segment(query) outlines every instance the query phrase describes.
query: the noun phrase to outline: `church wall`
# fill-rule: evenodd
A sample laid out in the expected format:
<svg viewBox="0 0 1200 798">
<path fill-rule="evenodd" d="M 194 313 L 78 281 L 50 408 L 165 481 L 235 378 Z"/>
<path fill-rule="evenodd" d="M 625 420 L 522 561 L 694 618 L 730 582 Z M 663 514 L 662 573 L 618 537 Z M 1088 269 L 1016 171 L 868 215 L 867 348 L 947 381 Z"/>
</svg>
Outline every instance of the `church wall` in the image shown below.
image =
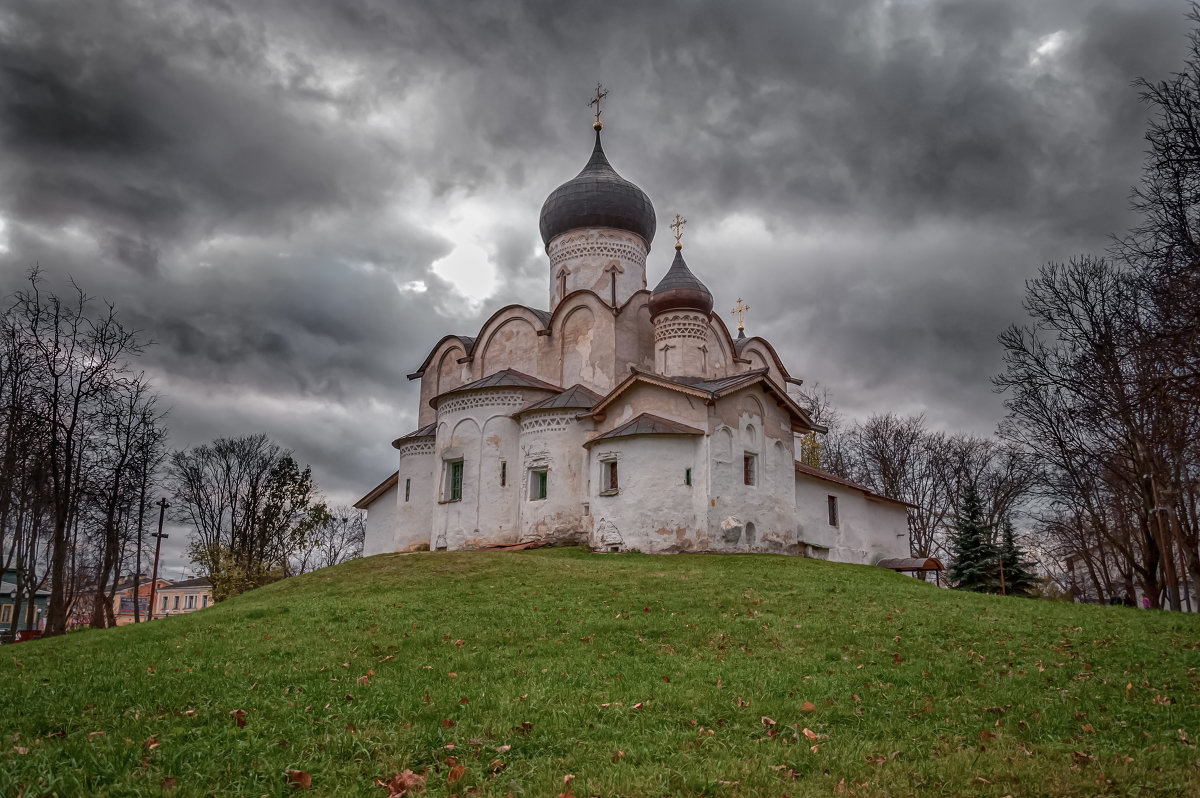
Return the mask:
<svg viewBox="0 0 1200 798">
<path fill-rule="evenodd" d="M 477 344 L 472 379 L 481 379 L 508 367 L 553 383 L 555 375 L 548 377 L 539 373 L 538 363 L 539 341 L 534 323 L 521 315 L 513 315 L 482 331 L 484 338 Z"/>
<path fill-rule="evenodd" d="M 610 309 L 591 293 L 573 295 L 558 311 L 552 325 L 552 334 L 542 352 L 542 371 L 550 376 L 541 378 L 565 388 L 580 384 L 603 395 L 609 392 L 615 384 L 616 365 L 615 320 Z"/>
<path fill-rule="evenodd" d="M 800 534 L 805 543 L 829 547 L 829 560 L 869 564 L 882 557 L 909 557 L 907 530 L 907 513 L 903 505 L 869 500 L 861 491 L 796 472 L 796 505 L 800 520 Z M 836 496 L 838 505 L 838 523 L 836 527 L 829 525 L 828 496 Z"/>
<path fill-rule="evenodd" d="M 706 429 L 708 421 L 708 410 L 704 399 L 675 391 L 640 384 L 636 384 L 607 407 L 605 419 L 596 425 L 597 434 L 608 432 L 642 413 L 649 413 L 702 430 Z"/>
<path fill-rule="evenodd" d="M 363 550 L 363 557 L 393 551 L 393 539 L 397 521 L 397 488 L 393 486 L 378 497 L 367 508 L 368 515 Z"/>
<path fill-rule="evenodd" d="M 798 518 L 796 513 L 793 458 L 794 448 L 789 417 L 761 387 L 755 386 L 720 399 L 714 408 L 711 421 L 711 501 L 708 510 L 708 524 L 715 551 L 759 551 L 796 554 L 802 553 L 798 540 Z M 754 484 L 746 485 L 744 457 L 748 454 L 754 457 Z"/>
<path fill-rule="evenodd" d="M 590 507 L 594 523 L 589 544 L 594 551 L 640 551 L 646 553 L 666 553 L 709 550 L 705 508 L 707 504 L 705 438 L 700 436 L 651 435 L 601 441 L 590 447 Z M 602 470 L 606 461 L 617 461 L 619 489 L 617 495 L 601 495 L 604 484 Z M 686 484 L 685 471 L 692 468 L 692 486 Z"/>
<path fill-rule="evenodd" d="M 654 318 L 655 338 L 655 372 L 670 377 L 705 377 L 713 374 L 709 358 L 712 351 L 708 345 L 708 339 L 711 332 L 706 315 L 695 311 L 680 310 L 664 312 Z"/>
<path fill-rule="evenodd" d="M 529 402 L 547 397 L 549 392 L 511 389 L 496 389 L 470 392 L 442 399 L 439 405 L 433 484 L 433 548 L 461 549 L 516 542 L 517 532 L 516 516 L 512 511 L 515 501 L 510 492 L 496 492 L 499 461 L 502 455 L 512 462 L 516 460 L 518 427 L 510 415 Z M 461 499 L 453 499 L 450 486 L 451 463 L 459 460 L 463 463 Z"/>
<path fill-rule="evenodd" d="M 407 441 L 401 445 L 395 500 L 396 516 L 393 538 L 390 543 L 389 551 L 405 551 L 429 549 L 431 542 L 432 516 L 434 505 L 434 458 L 435 438 L 427 437 Z"/>
<path fill-rule="evenodd" d="M 569 231 L 552 239 L 547 248 L 550 265 L 550 310 L 554 310 L 562 299 L 574 291 L 586 289 L 594 292 L 612 306 L 615 291 L 615 306 L 620 307 L 637 291 L 646 288 L 646 256 L 649 249 L 640 236 L 626 231 L 610 228 L 587 228 Z"/>
<path fill-rule="evenodd" d="M 591 518 L 584 517 L 584 505 L 588 500 L 587 452 L 583 444 L 592 425 L 588 420 L 575 420 L 578 409 L 555 409 L 522 414 L 518 462 L 513 464 L 514 470 L 512 476 L 520 512 L 520 541 L 542 540 L 569 542 L 586 540 Z M 531 499 L 533 469 L 547 469 L 547 493 L 545 498 Z"/>
<path fill-rule="evenodd" d="M 465 384 L 471 380 L 469 364 L 460 364 L 456 362 L 465 356 L 465 350 L 460 342 L 452 339 L 442 343 L 432 358 L 428 367 L 421 379 L 418 413 L 418 427 L 424 427 L 436 419 L 436 412 L 430 403 L 434 397 L 455 387 Z"/>
<path fill-rule="evenodd" d="M 745 366 L 745 370 L 754 370 L 767 368 L 770 379 L 778 385 L 787 385 L 785 378 L 773 356 L 764 348 L 753 342 L 746 345 L 741 352 L 742 358 L 751 362 Z"/>
<path fill-rule="evenodd" d="M 614 386 L 630 374 L 630 366 L 636 365 L 649 370 L 654 369 L 654 333 L 647 304 L 650 296 L 648 290 L 636 294 L 628 304 L 624 306 L 615 321 Z"/>
</svg>

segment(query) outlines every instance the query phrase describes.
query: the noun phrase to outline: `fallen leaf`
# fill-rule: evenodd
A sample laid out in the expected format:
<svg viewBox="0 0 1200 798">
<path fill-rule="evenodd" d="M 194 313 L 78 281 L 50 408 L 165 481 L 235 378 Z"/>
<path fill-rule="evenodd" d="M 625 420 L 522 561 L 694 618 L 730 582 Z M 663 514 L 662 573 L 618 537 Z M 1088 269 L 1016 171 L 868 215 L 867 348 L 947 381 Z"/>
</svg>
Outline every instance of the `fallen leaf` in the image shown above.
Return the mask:
<svg viewBox="0 0 1200 798">
<path fill-rule="evenodd" d="M 662 679 L 663 682 L 669 683 L 671 681 L 670 680 L 668 676 L 663 676 Z"/>
<path fill-rule="evenodd" d="M 846 791 L 845 779 L 843 777 L 835 787 L 833 791 L 837 794 L 844 794 Z"/>
<path fill-rule="evenodd" d="M 456 640 L 454 644 L 454 645 L 458 647 L 462 647 L 464 645 L 464 641 L 462 640 Z"/>
<path fill-rule="evenodd" d="M 451 767 L 447 776 L 447 782 L 453 784 L 463 777 L 465 773 L 465 767 L 462 765 L 456 765 Z"/>
<path fill-rule="evenodd" d="M 309 773 L 299 770 L 289 770 L 287 779 L 289 784 L 292 788 L 310 789 L 312 781 Z"/>
<path fill-rule="evenodd" d="M 511 750 L 511 745 L 503 745 L 496 748 L 497 753 L 505 753 Z"/>
<path fill-rule="evenodd" d="M 241 709 L 230 711 L 230 714 L 234 719 L 236 727 L 244 727 L 246 724 L 246 712 Z"/>
<path fill-rule="evenodd" d="M 423 787 L 426 778 L 425 774 L 416 774 L 411 769 L 407 769 L 402 772 L 395 773 L 387 782 L 377 779 L 373 782 L 378 786 L 383 787 L 388 790 L 388 798 L 402 798 L 410 793 Z"/>
<path fill-rule="evenodd" d="M 1080 751 L 1073 751 L 1072 754 L 1077 764 L 1087 764 L 1095 758 L 1091 755 Z"/>
<path fill-rule="evenodd" d="M 457 677 L 458 674 L 455 672 L 450 672 L 446 675 L 448 675 L 448 677 Z"/>
<path fill-rule="evenodd" d="M 466 697 L 464 697 L 460 699 L 459 704 L 461 705 L 465 705 L 469 704 L 469 699 Z"/>
<path fill-rule="evenodd" d="M 1186 734 L 1182 728 L 1176 730 L 1180 740 L 1184 745 L 1191 747 L 1195 745 L 1190 742 Z"/>
<path fill-rule="evenodd" d="M 172 777 L 165 777 L 161 783 L 161 789 L 165 791 L 175 789 L 178 783 L 176 778 Z"/>
<path fill-rule="evenodd" d="M 14 750 L 20 755 L 25 755 L 29 753 L 29 749 L 24 747 L 18 746 L 14 746 Z"/>
<path fill-rule="evenodd" d="M 96 731 L 88 734 L 88 740 L 91 741 L 100 736 L 105 736 L 106 733 L 103 731 Z"/>
<path fill-rule="evenodd" d="M 812 740 L 817 740 L 819 737 L 819 735 L 807 728 L 803 728 L 802 732 L 807 739 Z"/>
<path fill-rule="evenodd" d="M 152 735 L 144 744 L 144 747 L 149 750 L 153 750 L 157 748 L 160 744 L 158 740 L 156 735 Z"/>
<path fill-rule="evenodd" d="M 805 713 L 811 713 L 816 711 L 816 706 L 809 701 L 805 701 L 801 707 L 801 711 Z"/>
<path fill-rule="evenodd" d="M 456 745 L 454 742 L 450 742 L 443 746 L 445 750 L 454 750 L 456 749 Z"/>
<path fill-rule="evenodd" d="M 360 684 L 369 686 L 369 676 L 364 675 L 357 678 L 357 683 Z"/>
<path fill-rule="evenodd" d="M 766 716 L 762 716 L 760 720 L 763 726 L 769 728 L 776 725 L 776 721 L 773 719 Z"/>
<path fill-rule="evenodd" d="M 723 689 L 722 679 L 718 677 L 717 685 L 717 689 Z"/>
<path fill-rule="evenodd" d="M 1081 727 L 1082 731 L 1089 733 L 1094 733 L 1095 730 L 1092 724 L 1083 724 Z"/>
<path fill-rule="evenodd" d="M 639 709 L 643 707 L 646 702 L 639 702 L 635 704 L 634 704 L 632 708 L 635 709 Z"/>
<path fill-rule="evenodd" d="M 611 760 L 614 764 L 615 763 L 624 758 L 625 754 L 624 751 L 619 749 L 612 757 Z"/>
<path fill-rule="evenodd" d="M 455 726 L 455 720 L 448 718 L 446 718 L 441 721 L 441 727 L 445 728 L 449 728 Z"/>
</svg>

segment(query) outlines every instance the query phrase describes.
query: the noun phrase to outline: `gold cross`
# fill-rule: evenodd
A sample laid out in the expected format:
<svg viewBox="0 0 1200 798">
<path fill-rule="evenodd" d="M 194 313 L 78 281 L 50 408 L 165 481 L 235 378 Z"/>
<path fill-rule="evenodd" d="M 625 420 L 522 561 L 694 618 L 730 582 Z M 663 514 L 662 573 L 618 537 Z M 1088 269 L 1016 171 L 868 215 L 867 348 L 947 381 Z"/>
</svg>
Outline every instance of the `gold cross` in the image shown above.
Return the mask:
<svg viewBox="0 0 1200 798">
<path fill-rule="evenodd" d="M 588 104 L 590 106 L 595 106 L 594 121 L 594 129 L 599 130 L 603 127 L 600 120 L 601 112 L 601 100 L 607 96 L 608 92 L 600 83 L 597 83 L 595 95 Z"/>
<path fill-rule="evenodd" d="M 687 224 L 687 220 L 678 214 L 676 214 L 673 221 L 669 226 L 673 229 L 676 241 L 675 248 L 678 250 L 682 249 L 681 240 L 683 226 Z"/>
<path fill-rule="evenodd" d="M 731 311 L 731 315 L 736 315 L 738 319 L 738 327 L 739 331 L 744 331 L 744 321 L 743 314 L 751 308 L 743 304 L 743 300 L 739 297 L 737 301 L 737 306 Z"/>
</svg>

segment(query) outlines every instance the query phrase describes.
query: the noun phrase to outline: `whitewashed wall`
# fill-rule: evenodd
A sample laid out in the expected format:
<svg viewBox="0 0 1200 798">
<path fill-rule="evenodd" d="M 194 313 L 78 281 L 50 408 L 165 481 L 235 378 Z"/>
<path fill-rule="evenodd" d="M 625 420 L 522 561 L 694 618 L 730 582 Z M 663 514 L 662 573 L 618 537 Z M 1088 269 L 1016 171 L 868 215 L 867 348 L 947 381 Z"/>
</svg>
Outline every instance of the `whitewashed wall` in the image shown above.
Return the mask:
<svg viewBox="0 0 1200 798">
<path fill-rule="evenodd" d="M 396 503 L 396 519 L 392 551 L 405 551 L 429 548 L 431 541 L 432 515 L 435 502 L 434 464 L 435 460 L 434 453 L 435 439 L 431 437 L 406 440 L 401 446 L 395 499 Z M 405 500 L 405 482 L 409 482 L 408 501 Z"/>
<path fill-rule="evenodd" d="M 585 541 L 591 520 L 585 520 L 584 504 L 588 502 L 587 451 L 582 447 L 592 427 L 590 420 L 576 420 L 579 409 L 549 409 L 522 414 L 518 460 L 510 465 L 510 480 L 515 483 L 514 491 L 520 508 L 520 541 L 540 540 L 560 542 Z M 546 468 L 548 473 L 548 489 L 546 499 L 531 500 L 530 471 L 535 468 Z"/>
<path fill-rule="evenodd" d="M 397 493 L 395 485 L 383 493 L 367 506 L 367 518 L 363 552 L 365 556 L 394 551 L 394 539 L 397 521 L 396 512 Z"/>
<path fill-rule="evenodd" d="M 828 547 L 830 560 L 869 564 L 883 557 L 909 557 L 907 513 L 903 505 L 867 499 L 861 491 L 797 472 L 795 476 L 796 505 L 800 520 L 800 535 L 805 542 Z M 838 524 L 836 528 L 829 526 L 827 497 L 832 495 L 838 498 Z"/>
</svg>

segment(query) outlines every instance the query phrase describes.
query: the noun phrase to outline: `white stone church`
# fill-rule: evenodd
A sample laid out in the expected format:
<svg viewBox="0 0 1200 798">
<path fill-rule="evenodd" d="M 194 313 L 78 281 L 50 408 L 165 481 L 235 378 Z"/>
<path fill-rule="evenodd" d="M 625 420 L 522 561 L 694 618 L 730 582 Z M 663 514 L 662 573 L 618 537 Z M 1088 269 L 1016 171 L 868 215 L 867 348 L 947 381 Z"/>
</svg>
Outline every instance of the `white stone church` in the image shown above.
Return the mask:
<svg viewBox="0 0 1200 798">
<path fill-rule="evenodd" d="M 595 147 L 582 172 L 550 193 L 541 210 L 540 229 L 548 257 L 549 309 L 512 305 L 497 310 L 475 335 L 445 335 L 408 379 L 421 381 L 418 428 L 391 442 L 399 457 L 398 470 L 356 503 L 368 512 L 365 555 L 395 551 L 476 549 L 530 542 L 579 542 L 599 552 L 781 552 L 858 563 L 909 555 L 906 505 L 798 461 L 798 435 L 825 432 L 786 390 L 798 384 L 767 339 L 731 334 L 713 307 L 713 295 L 685 263 L 677 226 L 673 262 L 649 258 L 656 231 L 656 214 L 647 194 L 613 170 L 601 146 L 598 114 Z M 652 291 L 647 288 L 647 263 L 664 274 Z"/>
</svg>

